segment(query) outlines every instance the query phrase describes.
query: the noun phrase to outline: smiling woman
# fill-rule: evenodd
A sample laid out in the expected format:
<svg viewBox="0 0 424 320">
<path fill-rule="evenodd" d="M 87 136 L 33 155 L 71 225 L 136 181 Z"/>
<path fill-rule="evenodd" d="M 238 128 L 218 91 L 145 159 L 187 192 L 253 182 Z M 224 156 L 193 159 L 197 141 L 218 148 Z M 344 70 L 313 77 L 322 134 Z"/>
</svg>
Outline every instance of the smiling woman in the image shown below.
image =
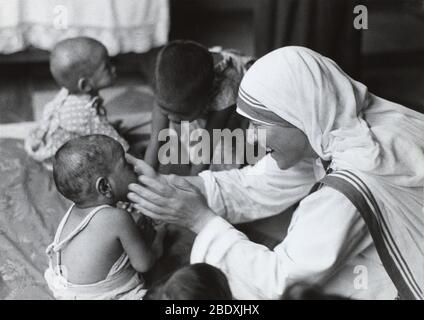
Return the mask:
<svg viewBox="0 0 424 320">
<path fill-rule="evenodd" d="M 197 177 L 160 176 L 140 160 L 132 160 L 133 164 L 149 175 L 139 177 L 140 184 L 131 184 L 129 197 L 143 213 L 154 218 L 188 227 L 198 234 L 191 251 L 191 263 L 206 262 L 223 270 L 228 278 L 233 295 L 239 299 L 279 299 L 293 283 L 306 283 L 318 285 L 323 292 L 358 299 L 424 299 L 424 220 L 421 214 L 424 174 L 423 166 L 424 160 L 424 116 L 399 105 L 370 94 L 364 85 L 351 79 L 331 60 L 303 47 L 286 47 L 274 51 L 257 61 L 248 72 L 242 82 L 239 96 L 238 111 L 267 129 L 267 145 L 273 151 L 254 166 L 222 172 L 204 171 Z M 252 242 L 230 224 L 252 221 L 278 214 L 297 203 L 288 234 L 273 250 Z M 357 286 L 357 265 L 366 267 L 368 278 L 367 286 Z M 332 162 L 320 188 L 312 188 L 326 174 L 320 161 Z"/>
<path fill-rule="evenodd" d="M 264 139 L 267 153 L 269 153 L 277 163 L 280 169 L 288 169 L 303 159 L 313 157 L 315 153 L 310 145 L 306 136 L 301 130 L 289 124 L 285 126 L 263 124 L 255 124 L 257 130 L 263 130 L 266 134 L 266 139 Z"/>
</svg>

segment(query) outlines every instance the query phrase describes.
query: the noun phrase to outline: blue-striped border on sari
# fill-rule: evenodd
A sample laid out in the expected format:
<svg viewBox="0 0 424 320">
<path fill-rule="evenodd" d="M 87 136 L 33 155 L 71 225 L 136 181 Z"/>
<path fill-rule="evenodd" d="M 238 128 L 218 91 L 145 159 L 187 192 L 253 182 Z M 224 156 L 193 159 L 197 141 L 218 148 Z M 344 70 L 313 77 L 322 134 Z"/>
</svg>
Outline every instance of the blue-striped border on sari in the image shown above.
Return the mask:
<svg viewBox="0 0 424 320">
<path fill-rule="evenodd" d="M 263 121 L 272 124 L 280 124 L 283 120 L 277 115 L 248 94 L 240 87 L 239 92 L 237 103 L 237 107 L 245 113 L 251 118 L 255 119 L 259 121 Z"/>
<path fill-rule="evenodd" d="M 397 245 L 391 233 L 376 201 L 369 189 L 361 179 L 351 172 L 346 170 L 339 170 L 328 175 L 321 180 L 321 184 L 331 187 L 345 195 L 355 206 L 360 213 L 366 223 L 376 247 L 379 256 L 387 272 L 397 289 L 401 299 L 419 299 L 423 301 L 424 297 L 422 289 L 417 282 L 407 263 Z"/>
</svg>

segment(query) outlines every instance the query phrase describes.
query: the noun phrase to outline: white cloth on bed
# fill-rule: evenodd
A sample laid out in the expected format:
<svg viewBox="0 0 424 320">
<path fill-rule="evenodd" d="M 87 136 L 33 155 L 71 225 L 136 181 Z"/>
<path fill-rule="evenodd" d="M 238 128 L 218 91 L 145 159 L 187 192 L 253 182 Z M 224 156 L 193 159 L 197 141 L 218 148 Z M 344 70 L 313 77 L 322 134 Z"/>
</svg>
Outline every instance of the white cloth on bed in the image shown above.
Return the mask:
<svg viewBox="0 0 424 320">
<path fill-rule="evenodd" d="M 0 0 L 0 53 L 8 54 L 24 50 L 30 46 L 41 49 L 49 50 L 58 42 L 66 38 L 78 36 L 89 36 L 102 42 L 107 48 L 111 56 L 120 53 L 134 52 L 138 53 L 145 52 L 152 48 L 165 44 L 168 38 L 169 26 L 169 9 L 168 0 L 36 0 Z"/>
</svg>

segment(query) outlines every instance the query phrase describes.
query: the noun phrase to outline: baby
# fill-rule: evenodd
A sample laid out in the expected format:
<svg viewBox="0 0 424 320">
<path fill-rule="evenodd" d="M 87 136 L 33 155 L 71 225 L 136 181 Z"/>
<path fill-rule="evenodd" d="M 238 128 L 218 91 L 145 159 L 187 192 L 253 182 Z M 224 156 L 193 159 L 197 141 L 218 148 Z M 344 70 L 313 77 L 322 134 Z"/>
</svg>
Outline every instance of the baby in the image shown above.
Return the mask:
<svg viewBox="0 0 424 320">
<path fill-rule="evenodd" d="M 90 38 L 78 37 L 64 40 L 58 43 L 52 51 L 50 58 L 50 70 L 57 84 L 62 88 L 55 98 L 45 107 L 42 119 L 37 127 L 25 141 L 25 148 L 30 156 L 36 160 L 44 163 L 47 168 L 51 169 L 52 159 L 58 149 L 66 142 L 71 139 L 79 136 L 98 133 L 109 136 L 121 143 L 125 150 L 129 149 L 128 145 L 107 120 L 102 100 L 99 94 L 99 90 L 111 86 L 115 77 L 115 68 L 111 66 L 106 48 L 98 41 Z"/>
<path fill-rule="evenodd" d="M 156 61 L 155 80 L 155 87 L 156 105 L 153 110 L 152 117 L 152 137 L 145 156 L 145 161 L 153 167 L 164 173 L 174 173 L 182 175 L 194 175 L 208 168 L 208 164 L 198 164 L 190 158 L 190 149 L 197 143 L 190 143 L 189 137 L 182 132 L 181 121 L 189 121 L 189 133 L 197 129 L 206 129 L 212 138 L 213 129 L 234 129 L 242 126 L 240 118 L 236 118 L 235 109 L 239 85 L 244 74 L 253 62 L 253 58 L 244 56 L 233 52 L 219 49 L 208 49 L 195 42 L 179 40 L 170 43 L 160 50 Z M 163 142 L 159 141 L 158 136 L 160 131 L 167 128 L 174 130 L 177 134 L 181 142 L 181 152 L 186 154 L 190 160 L 187 166 L 181 164 L 167 167 L 161 167 L 158 152 Z M 210 155 L 212 160 L 215 147 L 212 143 Z"/>
<path fill-rule="evenodd" d="M 131 165 L 127 163 L 122 146 L 115 139 L 102 135 L 91 135 L 73 139 L 67 142 L 57 151 L 53 163 L 53 177 L 58 190 L 62 195 L 73 202 L 59 225 L 53 242 L 47 249 L 49 260 L 49 266 L 45 273 L 45 278 L 56 299 L 141 299 L 145 293 L 143 278 L 139 274 L 150 269 L 162 252 L 163 229 L 159 229 L 155 236 L 143 234 L 130 214 L 126 211 L 115 207 L 118 201 L 125 201 L 129 183 L 138 181 Z"/>
</svg>

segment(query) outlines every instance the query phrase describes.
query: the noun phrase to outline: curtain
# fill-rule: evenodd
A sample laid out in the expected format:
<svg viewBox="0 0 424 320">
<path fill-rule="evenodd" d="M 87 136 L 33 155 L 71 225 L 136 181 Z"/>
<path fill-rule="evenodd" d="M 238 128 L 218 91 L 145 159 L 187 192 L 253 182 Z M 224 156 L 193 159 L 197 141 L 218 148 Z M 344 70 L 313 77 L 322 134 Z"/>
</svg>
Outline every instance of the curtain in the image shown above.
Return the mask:
<svg viewBox="0 0 424 320">
<path fill-rule="evenodd" d="M 0 0 L 0 53 L 9 54 L 24 50 L 30 47 L 46 50 L 50 50 L 59 41 L 66 38 L 78 36 L 89 36 L 102 42 L 107 48 L 110 55 L 114 55 L 131 52 L 142 53 L 167 42 L 169 27 L 169 19 L 168 0 L 39 0 Z"/>
<path fill-rule="evenodd" d="M 357 0 L 275 0 L 273 31 L 271 49 L 275 49 L 283 46 L 292 45 L 296 45 L 308 47 L 336 61 L 346 72 L 352 76 L 359 76 L 359 61 L 361 45 L 361 31 L 354 28 L 353 23 L 355 16 L 354 11 L 354 7 L 359 4 Z"/>
</svg>

